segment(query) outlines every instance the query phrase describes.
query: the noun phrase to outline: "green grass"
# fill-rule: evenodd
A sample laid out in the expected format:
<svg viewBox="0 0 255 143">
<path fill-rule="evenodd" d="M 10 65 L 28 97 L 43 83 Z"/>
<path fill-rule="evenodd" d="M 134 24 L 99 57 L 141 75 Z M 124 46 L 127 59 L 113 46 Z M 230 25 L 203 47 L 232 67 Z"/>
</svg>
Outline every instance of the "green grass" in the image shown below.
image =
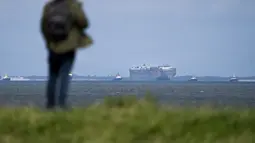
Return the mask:
<svg viewBox="0 0 255 143">
<path fill-rule="evenodd" d="M 61 111 L 55 112 L 47 112 L 36 109 L 26 108 L 11 109 L 11 108 L 0 109 L 0 143 L 85 143 L 92 143 L 203 143 L 249 143 L 254 142 L 255 128 L 255 110 L 243 110 L 237 111 L 233 109 L 212 109 L 208 107 L 200 108 L 173 108 L 159 107 L 151 100 L 147 99 L 137 100 L 133 97 L 127 98 L 108 98 L 101 104 L 96 104 L 84 109 L 76 109 L 66 112 Z"/>
</svg>

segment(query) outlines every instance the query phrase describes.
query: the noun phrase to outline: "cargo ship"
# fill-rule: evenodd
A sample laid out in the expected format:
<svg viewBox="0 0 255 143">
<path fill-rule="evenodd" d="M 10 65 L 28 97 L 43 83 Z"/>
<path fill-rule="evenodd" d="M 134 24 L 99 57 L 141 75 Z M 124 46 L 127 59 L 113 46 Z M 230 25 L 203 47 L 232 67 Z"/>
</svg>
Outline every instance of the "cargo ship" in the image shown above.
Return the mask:
<svg viewBox="0 0 255 143">
<path fill-rule="evenodd" d="M 140 66 L 134 66 L 129 69 L 129 72 L 130 80 L 171 80 L 176 74 L 176 68 L 173 67 L 168 65 L 153 66 L 149 66 L 144 64 Z"/>
</svg>

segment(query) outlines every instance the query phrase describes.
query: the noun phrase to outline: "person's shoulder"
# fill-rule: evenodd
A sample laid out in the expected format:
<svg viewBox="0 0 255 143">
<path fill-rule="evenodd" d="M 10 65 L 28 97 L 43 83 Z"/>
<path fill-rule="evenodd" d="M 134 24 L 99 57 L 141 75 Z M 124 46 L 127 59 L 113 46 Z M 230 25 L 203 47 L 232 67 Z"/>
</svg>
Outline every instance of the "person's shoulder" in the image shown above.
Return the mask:
<svg viewBox="0 0 255 143">
<path fill-rule="evenodd" d="M 78 0 L 68 0 L 70 1 L 73 8 L 76 9 L 74 8 L 78 8 L 82 7 L 82 3 L 83 5 L 82 1 Z"/>
<path fill-rule="evenodd" d="M 44 5 L 45 7 L 50 5 L 54 0 L 50 0 L 46 1 Z"/>
<path fill-rule="evenodd" d="M 70 5 L 71 10 L 73 13 L 77 13 L 76 14 L 81 12 L 83 3 L 81 1 L 75 0 L 68 0 L 71 2 Z"/>
<path fill-rule="evenodd" d="M 45 9 L 47 9 L 49 6 L 53 1 L 54 0 L 49 0 L 46 2 L 45 3 L 43 7 Z"/>
</svg>

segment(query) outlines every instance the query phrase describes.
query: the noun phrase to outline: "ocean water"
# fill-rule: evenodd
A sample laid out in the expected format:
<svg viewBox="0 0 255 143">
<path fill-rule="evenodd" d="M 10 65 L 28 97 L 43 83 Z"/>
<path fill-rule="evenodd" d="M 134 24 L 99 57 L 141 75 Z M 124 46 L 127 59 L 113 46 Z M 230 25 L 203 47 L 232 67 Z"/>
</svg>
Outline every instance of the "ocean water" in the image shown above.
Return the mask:
<svg viewBox="0 0 255 143">
<path fill-rule="evenodd" d="M 153 96 L 161 103 L 170 104 L 174 106 L 195 106 L 208 105 L 218 107 L 247 107 L 251 108 L 255 107 L 255 83 L 239 83 L 217 82 L 197 82 L 193 83 L 189 82 L 169 82 L 165 81 L 159 82 L 146 82 L 124 81 L 72 81 L 69 92 L 69 102 L 74 106 L 86 106 L 95 102 L 99 102 L 107 96 L 116 96 L 135 95 L 142 98 L 145 94 L 149 94 Z M 0 82 L 0 106 L 43 106 L 45 101 L 45 89 L 46 81 L 12 81 L 10 82 Z"/>
</svg>

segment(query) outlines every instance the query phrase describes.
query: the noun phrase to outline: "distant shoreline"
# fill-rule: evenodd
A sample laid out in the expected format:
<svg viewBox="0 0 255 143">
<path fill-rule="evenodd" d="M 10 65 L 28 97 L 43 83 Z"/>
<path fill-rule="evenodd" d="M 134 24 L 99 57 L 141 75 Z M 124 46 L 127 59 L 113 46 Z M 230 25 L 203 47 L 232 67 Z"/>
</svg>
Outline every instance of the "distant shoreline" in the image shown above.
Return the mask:
<svg viewBox="0 0 255 143">
<path fill-rule="evenodd" d="M 80 81 L 78 80 L 85 81 L 91 81 L 95 80 L 96 81 L 100 80 L 101 81 L 106 81 L 111 80 L 115 77 L 113 76 L 85 76 L 73 75 L 72 78 L 73 80 Z M 228 77 L 212 76 L 197 76 L 198 81 L 205 82 L 219 82 L 230 81 L 228 80 L 232 77 Z M 23 78 L 28 79 L 33 81 L 36 80 L 40 81 L 47 80 L 47 76 L 22 76 Z M 188 75 L 186 76 L 178 76 L 174 77 L 169 81 L 187 81 L 193 76 Z M 255 82 L 255 76 L 249 76 L 245 77 L 238 77 L 239 81 L 242 82 Z M 123 77 L 123 81 L 128 81 L 130 80 L 129 77 Z M 11 78 L 18 77 L 16 76 L 8 76 Z M 152 80 L 147 80 L 150 81 L 154 81 Z M 148 81 L 146 80 L 145 80 L 143 81 Z"/>
</svg>

